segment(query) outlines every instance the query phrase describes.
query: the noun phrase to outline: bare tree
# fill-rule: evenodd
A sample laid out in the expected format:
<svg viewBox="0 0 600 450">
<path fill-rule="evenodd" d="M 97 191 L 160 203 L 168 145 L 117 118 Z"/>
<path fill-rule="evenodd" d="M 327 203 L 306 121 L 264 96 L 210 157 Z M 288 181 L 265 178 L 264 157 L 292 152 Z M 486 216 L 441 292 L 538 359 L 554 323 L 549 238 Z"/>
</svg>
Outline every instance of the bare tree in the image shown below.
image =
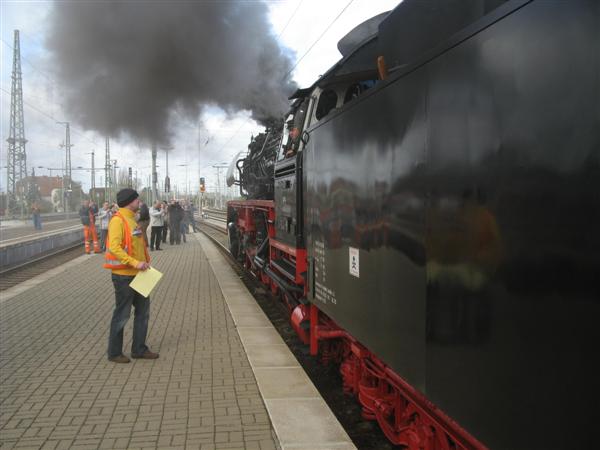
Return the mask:
<svg viewBox="0 0 600 450">
<path fill-rule="evenodd" d="M 129 186 L 129 180 L 128 169 L 126 168 L 121 168 L 118 173 L 116 182 L 117 186 L 117 191 L 121 189 L 126 188 Z"/>
</svg>

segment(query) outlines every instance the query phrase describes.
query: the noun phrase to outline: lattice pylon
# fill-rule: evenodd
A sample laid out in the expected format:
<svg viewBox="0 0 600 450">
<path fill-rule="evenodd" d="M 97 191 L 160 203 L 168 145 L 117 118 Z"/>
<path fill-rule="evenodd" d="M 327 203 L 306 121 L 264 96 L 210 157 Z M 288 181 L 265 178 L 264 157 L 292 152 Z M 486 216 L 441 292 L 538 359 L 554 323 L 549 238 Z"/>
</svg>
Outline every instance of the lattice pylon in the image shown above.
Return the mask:
<svg viewBox="0 0 600 450">
<path fill-rule="evenodd" d="M 27 141 L 25 138 L 25 133 L 23 103 L 22 78 L 20 54 L 20 47 L 19 30 L 14 30 L 14 37 L 13 68 L 12 75 L 10 121 L 10 125 L 8 142 L 7 167 L 7 183 L 8 205 L 9 210 L 14 212 L 26 198 L 25 185 L 21 183 L 22 192 L 17 192 L 17 181 L 27 178 L 26 157 L 26 152 L 25 145 Z"/>
</svg>

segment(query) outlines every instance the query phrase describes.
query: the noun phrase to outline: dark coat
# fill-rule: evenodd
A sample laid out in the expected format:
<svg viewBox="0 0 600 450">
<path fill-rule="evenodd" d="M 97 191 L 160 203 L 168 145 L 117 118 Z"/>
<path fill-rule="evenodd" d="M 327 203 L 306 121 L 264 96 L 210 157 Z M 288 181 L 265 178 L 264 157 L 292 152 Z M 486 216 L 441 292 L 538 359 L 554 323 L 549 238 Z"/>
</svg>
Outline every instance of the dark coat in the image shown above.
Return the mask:
<svg viewBox="0 0 600 450">
<path fill-rule="evenodd" d="M 149 221 L 150 219 L 149 210 L 148 206 L 145 203 L 140 205 L 139 214 L 139 221 Z"/>
<path fill-rule="evenodd" d="M 169 205 L 168 210 L 169 222 L 169 226 L 174 227 L 178 227 L 183 219 L 185 213 L 181 205 L 178 204 L 174 205 Z"/>
<path fill-rule="evenodd" d="M 79 211 L 79 215 L 81 220 L 81 223 L 86 226 L 95 225 L 95 216 L 98 212 L 97 206 L 89 207 L 82 206 Z"/>
</svg>

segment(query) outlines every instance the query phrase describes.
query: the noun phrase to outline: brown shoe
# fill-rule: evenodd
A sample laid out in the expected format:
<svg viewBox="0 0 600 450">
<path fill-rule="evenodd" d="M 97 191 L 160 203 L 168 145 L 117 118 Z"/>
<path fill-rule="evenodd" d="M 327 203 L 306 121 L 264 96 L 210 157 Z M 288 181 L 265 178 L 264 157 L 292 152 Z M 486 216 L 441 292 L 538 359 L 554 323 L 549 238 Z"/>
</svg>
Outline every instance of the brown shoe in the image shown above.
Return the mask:
<svg viewBox="0 0 600 450">
<path fill-rule="evenodd" d="M 130 361 L 130 359 L 124 355 L 123 354 L 113 357 L 109 357 L 108 360 L 112 362 L 119 363 L 129 363 Z"/>
<path fill-rule="evenodd" d="M 159 354 L 157 353 L 151 352 L 150 350 L 146 350 L 143 354 L 132 354 L 131 357 L 137 359 L 155 359 L 159 358 Z"/>
</svg>

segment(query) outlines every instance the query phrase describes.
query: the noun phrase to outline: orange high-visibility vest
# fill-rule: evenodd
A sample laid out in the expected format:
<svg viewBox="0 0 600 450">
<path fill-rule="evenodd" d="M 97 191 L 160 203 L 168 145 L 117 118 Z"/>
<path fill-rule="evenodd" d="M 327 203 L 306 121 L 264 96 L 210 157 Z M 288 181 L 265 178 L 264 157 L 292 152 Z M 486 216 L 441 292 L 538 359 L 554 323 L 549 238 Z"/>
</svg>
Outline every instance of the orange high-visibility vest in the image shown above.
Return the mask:
<svg viewBox="0 0 600 450">
<path fill-rule="evenodd" d="M 108 245 L 105 255 L 105 263 L 102 267 L 113 270 L 124 269 L 131 268 L 127 264 L 123 264 L 116 256 L 111 253 Z M 126 219 L 117 212 L 113 217 L 119 217 L 123 221 L 125 232 L 125 240 L 124 244 L 123 249 L 129 256 L 133 256 L 133 247 L 131 237 L 130 229 Z M 145 254 L 146 262 L 150 262 L 150 257 L 146 246 L 144 246 L 144 250 Z M 111 241 L 107 232 L 106 240 L 109 242 Z"/>
</svg>

